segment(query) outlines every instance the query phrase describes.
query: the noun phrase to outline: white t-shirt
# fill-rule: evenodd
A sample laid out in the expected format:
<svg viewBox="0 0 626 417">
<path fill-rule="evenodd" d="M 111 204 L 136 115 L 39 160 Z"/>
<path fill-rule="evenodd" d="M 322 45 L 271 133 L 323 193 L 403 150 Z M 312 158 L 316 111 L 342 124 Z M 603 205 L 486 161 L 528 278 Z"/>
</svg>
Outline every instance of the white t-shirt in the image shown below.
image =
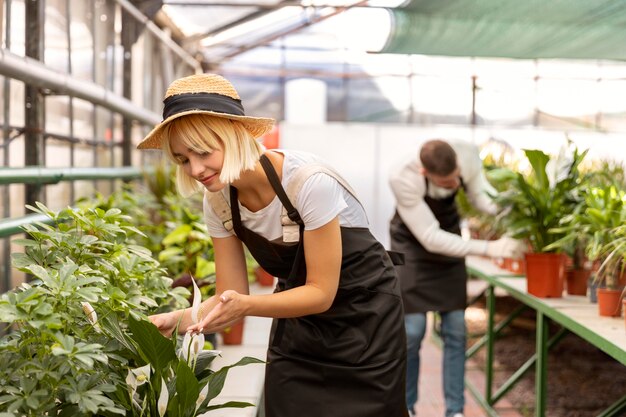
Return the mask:
<svg viewBox="0 0 626 417">
<path fill-rule="evenodd" d="M 339 215 L 340 225 L 346 227 L 369 227 L 365 211 L 359 202 L 334 178 L 324 173 L 317 173 L 307 179 L 299 192 L 294 205 L 304 222 L 306 230 L 314 230 L 323 226 Z M 244 226 L 267 239 L 272 240 L 282 237 L 282 228 L 280 220 L 282 205 L 277 195 L 269 205 L 255 212 L 250 211 L 239 203 L 241 219 Z M 305 152 L 288 150 L 274 150 L 284 155 L 281 185 L 286 189 L 297 168 L 306 164 L 323 162 L 318 156 Z M 204 198 L 204 217 L 210 236 L 216 238 L 221 238 L 234 235 L 234 231 L 230 232 L 226 229 L 206 198 Z M 226 201 L 230 202 L 230 187 L 225 187 L 221 192 L 225 195 Z"/>
</svg>

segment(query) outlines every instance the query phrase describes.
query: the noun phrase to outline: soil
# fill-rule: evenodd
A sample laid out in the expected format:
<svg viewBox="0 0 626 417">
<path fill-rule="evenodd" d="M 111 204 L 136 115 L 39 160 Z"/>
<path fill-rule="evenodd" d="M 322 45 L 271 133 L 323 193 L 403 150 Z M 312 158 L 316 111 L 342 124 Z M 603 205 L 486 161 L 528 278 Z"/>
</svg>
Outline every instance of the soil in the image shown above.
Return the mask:
<svg viewBox="0 0 626 417">
<path fill-rule="evenodd" d="M 584 340 L 573 334 L 568 334 L 561 341 L 550 349 L 548 357 L 548 376 L 547 417 L 595 417 L 626 394 L 626 367 Z M 535 313 L 530 308 L 511 324 L 495 341 L 494 390 L 501 386 L 516 370 L 535 353 Z M 524 416 L 533 416 L 535 404 L 534 381 L 534 368 L 531 368 L 511 391 L 504 397 Z M 486 325 L 486 312 L 483 301 L 479 301 L 468 308 L 466 316 L 468 327 L 468 345 L 472 344 L 485 333 Z M 496 304 L 497 311 L 496 324 L 521 303 L 510 296 L 498 297 Z M 485 356 L 485 349 L 481 348 L 471 359 L 484 370 Z M 550 335 L 554 334 L 559 328 L 555 325 L 550 331 Z"/>
</svg>

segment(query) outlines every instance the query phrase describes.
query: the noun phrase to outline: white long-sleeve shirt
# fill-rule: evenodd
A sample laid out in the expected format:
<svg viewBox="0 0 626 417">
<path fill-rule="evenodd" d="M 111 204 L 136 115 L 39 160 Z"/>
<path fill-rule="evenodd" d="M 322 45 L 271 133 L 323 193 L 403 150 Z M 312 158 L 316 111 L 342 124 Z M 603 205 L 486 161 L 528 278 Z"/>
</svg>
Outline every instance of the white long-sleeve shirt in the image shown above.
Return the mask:
<svg viewBox="0 0 626 417">
<path fill-rule="evenodd" d="M 392 172 L 389 180 L 391 188 L 396 200 L 397 211 L 405 224 L 427 251 L 449 256 L 462 257 L 470 254 L 483 255 L 486 249 L 486 241 L 480 240 L 465 240 L 458 235 L 442 230 L 439 223 L 424 199 L 426 192 L 426 183 L 424 175 L 420 172 L 422 167 L 418 156 L 408 163 Z M 485 177 L 482 163 L 480 159 L 478 147 L 468 142 L 458 141 L 448 141 L 457 154 L 457 164 L 460 170 L 460 175 L 463 180 L 468 198 L 475 208 L 485 213 L 496 214 L 497 208 L 487 193 L 496 193 Z M 440 199 L 453 195 L 454 190 L 438 187 L 430 181 L 428 187 L 428 195 L 433 198 Z"/>
</svg>

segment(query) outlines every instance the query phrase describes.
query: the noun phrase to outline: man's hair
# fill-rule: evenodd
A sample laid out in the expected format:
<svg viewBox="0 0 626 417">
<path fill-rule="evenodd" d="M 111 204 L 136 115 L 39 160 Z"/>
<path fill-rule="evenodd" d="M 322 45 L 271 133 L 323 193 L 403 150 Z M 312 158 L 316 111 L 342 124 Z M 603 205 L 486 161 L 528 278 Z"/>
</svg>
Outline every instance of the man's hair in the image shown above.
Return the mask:
<svg viewBox="0 0 626 417">
<path fill-rule="evenodd" d="M 457 158 L 456 153 L 452 147 L 445 141 L 438 139 L 434 139 L 424 143 L 420 151 L 420 160 L 424 169 L 431 174 L 442 176 L 446 176 L 452 173 L 457 167 Z"/>
<path fill-rule="evenodd" d="M 175 119 L 164 128 L 164 134 L 167 139 L 163 141 L 162 147 L 166 154 L 173 162 L 177 163 L 171 149 L 171 140 L 181 141 L 188 148 L 195 152 L 201 153 L 206 152 L 212 152 L 216 149 L 222 149 L 224 154 L 224 160 L 219 180 L 224 184 L 229 184 L 238 179 L 243 171 L 254 169 L 255 165 L 263 151 L 261 146 L 239 122 L 223 118 L 209 116 L 202 114 L 192 114 Z M 188 196 L 202 189 L 202 185 L 183 171 L 182 166 L 178 163 L 177 170 L 177 184 L 179 192 L 184 196 Z"/>
</svg>

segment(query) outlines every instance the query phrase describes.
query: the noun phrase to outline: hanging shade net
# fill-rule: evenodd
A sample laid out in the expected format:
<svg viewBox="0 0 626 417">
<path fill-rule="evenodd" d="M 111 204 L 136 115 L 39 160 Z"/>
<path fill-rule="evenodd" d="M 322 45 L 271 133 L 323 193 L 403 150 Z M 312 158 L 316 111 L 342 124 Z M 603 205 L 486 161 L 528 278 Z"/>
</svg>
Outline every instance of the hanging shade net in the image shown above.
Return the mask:
<svg viewBox="0 0 626 417">
<path fill-rule="evenodd" d="M 518 58 L 528 59 L 541 58 L 604 59 L 622 60 L 626 58 L 626 1 L 622 0 L 411 0 L 400 8 L 390 10 L 392 18 L 392 29 L 386 44 L 380 52 L 385 53 Z"/>
</svg>

